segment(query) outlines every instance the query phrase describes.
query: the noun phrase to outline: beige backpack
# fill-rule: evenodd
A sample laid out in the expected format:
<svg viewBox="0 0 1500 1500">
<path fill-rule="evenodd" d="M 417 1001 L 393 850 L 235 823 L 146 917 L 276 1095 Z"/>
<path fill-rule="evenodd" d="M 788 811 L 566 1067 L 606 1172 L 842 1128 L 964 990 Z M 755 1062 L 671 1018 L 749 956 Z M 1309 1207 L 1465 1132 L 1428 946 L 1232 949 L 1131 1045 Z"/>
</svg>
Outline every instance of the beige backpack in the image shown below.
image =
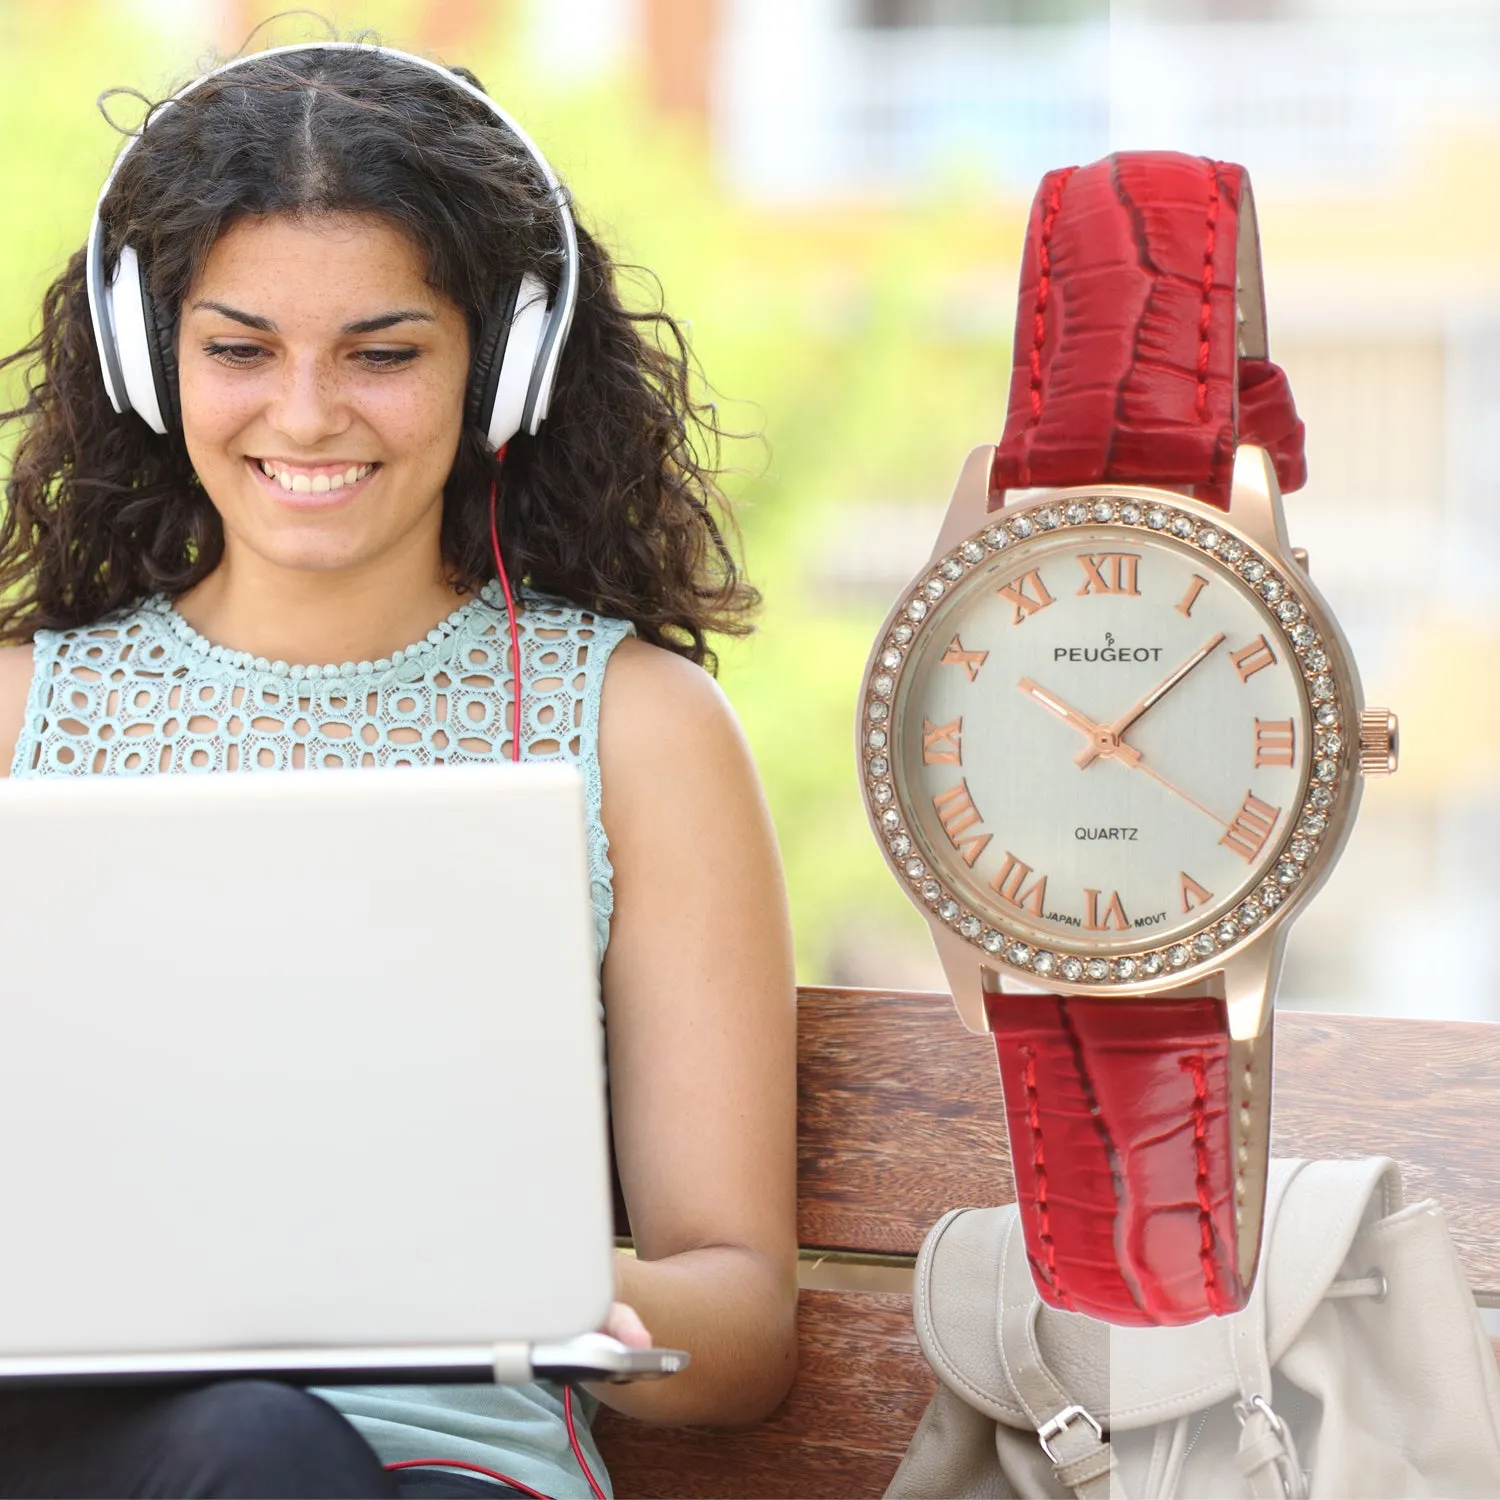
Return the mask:
<svg viewBox="0 0 1500 1500">
<path fill-rule="evenodd" d="M 1082 1500 L 1224 1497 L 1500 1497 L 1500 1374 L 1439 1207 L 1430 1200 L 1402 1207 L 1399 1168 L 1385 1157 L 1348 1161 L 1272 1162 L 1261 1270 L 1250 1304 L 1240 1313 L 1179 1328 L 1121 1328 L 1042 1305 L 1033 1288 L 1015 1207 L 953 1210 L 929 1232 L 917 1264 L 915 1306 L 918 1337 L 940 1385 L 887 1492 L 888 1500 L 1074 1496 Z"/>
</svg>

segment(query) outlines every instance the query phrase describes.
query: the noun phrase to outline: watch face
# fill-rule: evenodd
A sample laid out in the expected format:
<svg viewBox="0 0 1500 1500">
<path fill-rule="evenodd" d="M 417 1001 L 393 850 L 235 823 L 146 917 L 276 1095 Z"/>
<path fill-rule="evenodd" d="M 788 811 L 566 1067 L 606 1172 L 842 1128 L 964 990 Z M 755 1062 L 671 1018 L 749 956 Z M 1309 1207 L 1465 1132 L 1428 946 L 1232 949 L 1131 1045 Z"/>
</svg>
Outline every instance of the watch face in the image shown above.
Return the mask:
<svg viewBox="0 0 1500 1500">
<path fill-rule="evenodd" d="M 1248 938 L 1305 880 L 1354 766 L 1345 726 L 1352 694 L 1311 597 L 1243 539 L 1179 505 L 1092 495 L 1005 513 L 919 578 L 886 628 L 868 678 L 861 733 L 867 796 L 888 855 L 915 898 L 991 957 L 1047 981 L 1117 985 L 1171 979 Z"/>
</svg>

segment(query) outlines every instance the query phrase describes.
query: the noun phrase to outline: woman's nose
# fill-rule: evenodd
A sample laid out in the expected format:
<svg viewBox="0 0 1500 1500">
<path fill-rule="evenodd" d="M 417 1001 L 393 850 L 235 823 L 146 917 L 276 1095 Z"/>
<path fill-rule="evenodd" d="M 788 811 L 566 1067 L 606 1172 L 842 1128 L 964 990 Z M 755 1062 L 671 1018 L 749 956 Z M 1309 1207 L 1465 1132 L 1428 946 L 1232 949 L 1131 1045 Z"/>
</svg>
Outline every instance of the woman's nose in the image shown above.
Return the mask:
<svg viewBox="0 0 1500 1500">
<path fill-rule="evenodd" d="M 273 426 L 301 448 L 312 448 L 346 430 L 350 421 L 350 412 L 338 388 L 333 370 L 314 353 L 303 356 L 289 356 L 283 364 L 281 384 L 268 415 Z"/>
</svg>

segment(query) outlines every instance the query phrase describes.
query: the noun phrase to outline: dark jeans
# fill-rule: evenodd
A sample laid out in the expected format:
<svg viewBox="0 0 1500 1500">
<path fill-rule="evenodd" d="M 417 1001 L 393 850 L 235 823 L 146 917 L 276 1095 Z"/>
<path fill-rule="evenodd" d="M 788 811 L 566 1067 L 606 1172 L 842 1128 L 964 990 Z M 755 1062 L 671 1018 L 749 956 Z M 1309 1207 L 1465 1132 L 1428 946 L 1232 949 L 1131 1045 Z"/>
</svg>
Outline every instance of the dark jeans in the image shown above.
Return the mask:
<svg viewBox="0 0 1500 1500">
<path fill-rule="evenodd" d="M 91 1497 L 96 1500 L 148 1497 L 238 1500 L 312 1500 L 317 1497 L 485 1496 L 501 1497 L 520 1493 L 474 1476 L 411 1470 L 388 1473 L 355 1428 L 327 1403 L 301 1390 L 267 1381 L 237 1380 L 172 1393 L 144 1388 L 0 1392 L 0 1497 Z"/>
</svg>

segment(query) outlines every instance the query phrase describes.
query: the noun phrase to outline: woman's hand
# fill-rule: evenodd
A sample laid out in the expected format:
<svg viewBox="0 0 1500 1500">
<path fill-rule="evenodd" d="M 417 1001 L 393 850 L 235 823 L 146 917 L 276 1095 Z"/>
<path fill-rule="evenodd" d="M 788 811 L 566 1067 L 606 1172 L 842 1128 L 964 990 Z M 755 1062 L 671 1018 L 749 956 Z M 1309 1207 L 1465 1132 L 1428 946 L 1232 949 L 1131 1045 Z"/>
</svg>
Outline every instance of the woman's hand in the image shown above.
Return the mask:
<svg viewBox="0 0 1500 1500">
<path fill-rule="evenodd" d="M 652 1337 L 637 1313 L 630 1305 L 620 1301 L 616 1301 L 611 1304 L 610 1312 L 601 1331 L 631 1348 L 649 1348 L 652 1344 Z"/>
</svg>

